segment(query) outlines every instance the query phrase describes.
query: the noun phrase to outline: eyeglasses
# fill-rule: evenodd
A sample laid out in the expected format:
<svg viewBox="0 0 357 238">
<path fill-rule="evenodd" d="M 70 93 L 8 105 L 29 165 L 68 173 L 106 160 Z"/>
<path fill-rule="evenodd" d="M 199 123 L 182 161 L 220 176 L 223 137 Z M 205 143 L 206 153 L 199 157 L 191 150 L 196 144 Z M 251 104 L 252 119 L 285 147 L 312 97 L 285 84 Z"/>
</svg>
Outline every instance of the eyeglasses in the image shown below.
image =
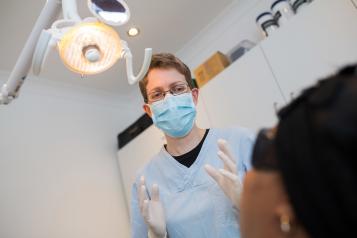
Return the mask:
<svg viewBox="0 0 357 238">
<path fill-rule="evenodd" d="M 148 101 L 153 102 L 159 101 L 164 99 L 167 92 L 170 92 L 171 95 L 175 96 L 188 92 L 190 88 L 189 88 L 188 84 L 183 83 L 179 83 L 172 86 L 169 90 L 165 91 L 161 90 L 157 90 L 153 91 L 148 94 Z"/>
</svg>

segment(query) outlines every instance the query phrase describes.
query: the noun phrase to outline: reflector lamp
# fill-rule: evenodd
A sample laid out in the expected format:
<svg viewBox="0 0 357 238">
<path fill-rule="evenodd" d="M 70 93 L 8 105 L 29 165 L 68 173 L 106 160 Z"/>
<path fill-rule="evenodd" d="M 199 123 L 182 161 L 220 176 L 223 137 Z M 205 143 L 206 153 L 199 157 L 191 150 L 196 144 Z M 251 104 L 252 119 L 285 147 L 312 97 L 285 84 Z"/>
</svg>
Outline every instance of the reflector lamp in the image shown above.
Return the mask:
<svg viewBox="0 0 357 238">
<path fill-rule="evenodd" d="M 81 23 L 76 26 L 71 28 L 62 38 L 58 43 L 58 48 L 59 54 L 63 62 L 70 70 L 83 75 L 88 75 L 103 72 L 109 68 L 120 58 L 122 49 L 120 39 L 116 31 L 110 27 L 100 22 L 89 22 L 85 23 Z"/>
</svg>

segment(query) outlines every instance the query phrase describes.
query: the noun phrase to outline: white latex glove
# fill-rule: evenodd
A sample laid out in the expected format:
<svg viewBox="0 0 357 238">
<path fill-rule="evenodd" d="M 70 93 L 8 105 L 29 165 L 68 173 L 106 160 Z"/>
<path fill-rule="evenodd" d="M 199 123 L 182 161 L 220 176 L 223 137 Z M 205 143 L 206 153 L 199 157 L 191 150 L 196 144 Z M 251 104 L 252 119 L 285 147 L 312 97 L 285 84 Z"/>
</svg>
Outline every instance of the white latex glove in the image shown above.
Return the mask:
<svg viewBox="0 0 357 238">
<path fill-rule="evenodd" d="M 165 238 L 167 234 L 166 233 L 166 225 L 164 209 L 162 204 L 159 198 L 159 188 L 157 184 L 153 184 L 151 194 L 151 200 L 148 196 L 147 188 L 146 188 L 144 175 L 140 179 L 140 184 L 138 188 L 138 194 L 140 210 L 146 224 L 147 224 L 149 232 L 149 238 Z"/>
<path fill-rule="evenodd" d="M 242 186 L 241 182 L 237 173 L 236 165 L 236 161 L 232 154 L 228 144 L 226 140 L 220 139 L 217 141 L 219 149 L 218 154 L 219 158 L 223 161 L 224 165 L 224 169 L 217 169 L 212 166 L 207 164 L 204 166 L 206 171 L 217 183 L 221 188 L 225 194 L 231 201 L 235 208 L 239 210 L 240 194 L 241 196 Z"/>
</svg>

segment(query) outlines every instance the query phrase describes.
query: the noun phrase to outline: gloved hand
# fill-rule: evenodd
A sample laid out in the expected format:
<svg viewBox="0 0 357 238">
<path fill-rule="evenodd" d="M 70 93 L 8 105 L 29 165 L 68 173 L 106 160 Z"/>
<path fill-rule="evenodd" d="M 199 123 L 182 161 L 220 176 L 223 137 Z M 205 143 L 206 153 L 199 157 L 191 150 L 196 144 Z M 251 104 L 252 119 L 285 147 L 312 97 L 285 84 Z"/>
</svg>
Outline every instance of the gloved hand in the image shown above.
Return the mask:
<svg viewBox="0 0 357 238">
<path fill-rule="evenodd" d="M 138 194 L 140 210 L 146 224 L 147 224 L 149 232 L 149 238 L 164 238 L 167 236 L 166 231 L 166 224 L 164 210 L 163 206 L 159 198 L 159 188 L 157 184 L 153 184 L 152 189 L 151 196 L 151 200 L 148 196 L 147 188 L 146 188 L 144 175 L 140 179 L 140 184 L 138 188 Z"/>
<path fill-rule="evenodd" d="M 223 161 L 224 165 L 224 169 L 217 169 L 212 166 L 207 164 L 204 166 L 206 171 L 217 183 L 221 188 L 226 195 L 231 201 L 234 207 L 239 210 L 240 194 L 241 196 L 242 186 L 241 182 L 237 173 L 236 165 L 236 161 L 234 157 L 229 148 L 228 142 L 222 139 L 219 139 L 217 143 L 219 148 L 218 154 L 219 158 Z"/>
</svg>

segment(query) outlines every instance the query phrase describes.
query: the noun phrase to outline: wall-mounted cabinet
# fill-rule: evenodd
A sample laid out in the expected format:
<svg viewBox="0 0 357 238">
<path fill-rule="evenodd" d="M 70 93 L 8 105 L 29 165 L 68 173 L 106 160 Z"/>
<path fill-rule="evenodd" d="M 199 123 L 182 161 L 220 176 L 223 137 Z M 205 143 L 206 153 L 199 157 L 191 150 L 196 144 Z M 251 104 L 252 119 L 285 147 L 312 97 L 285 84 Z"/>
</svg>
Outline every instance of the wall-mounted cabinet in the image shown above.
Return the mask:
<svg viewBox="0 0 357 238">
<path fill-rule="evenodd" d="M 280 28 L 266 40 L 260 44 L 286 98 L 290 99 L 292 95 L 297 96 L 303 88 L 314 83 L 318 80 L 334 72 L 344 65 L 357 62 L 357 11 L 350 0 L 314 0 L 306 9 L 295 16 L 284 26 Z"/>
<path fill-rule="evenodd" d="M 201 99 L 204 103 L 211 126 L 225 126 L 238 124 L 255 130 L 263 126 L 272 126 L 276 121 L 275 110 L 279 108 L 287 102 L 300 93 L 302 89 L 314 84 L 320 79 L 333 73 L 345 64 L 357 63 L 357 12 L 351 0 L 315 0 L 303 11 L 296 15 L 285 25 L 281 27 L 256 47 L 226 69 L 205 85 L 201 90 Z"/>
<path fill-rule="evenodd" d="M 273 126 L 276 122 L 276 108 L 281 107 L 285 103 L 278 86 L 266 60 L 265 59 L 260 47 L 255 47 L 240 59 L 236 61 L 223 71 L 219 75 L 204 86 L 200 91 L 202 100 L 212 127 L 224 127 L 238 125 L 250 128 L 256 130 L 263 126 Z"/>
</svg>

